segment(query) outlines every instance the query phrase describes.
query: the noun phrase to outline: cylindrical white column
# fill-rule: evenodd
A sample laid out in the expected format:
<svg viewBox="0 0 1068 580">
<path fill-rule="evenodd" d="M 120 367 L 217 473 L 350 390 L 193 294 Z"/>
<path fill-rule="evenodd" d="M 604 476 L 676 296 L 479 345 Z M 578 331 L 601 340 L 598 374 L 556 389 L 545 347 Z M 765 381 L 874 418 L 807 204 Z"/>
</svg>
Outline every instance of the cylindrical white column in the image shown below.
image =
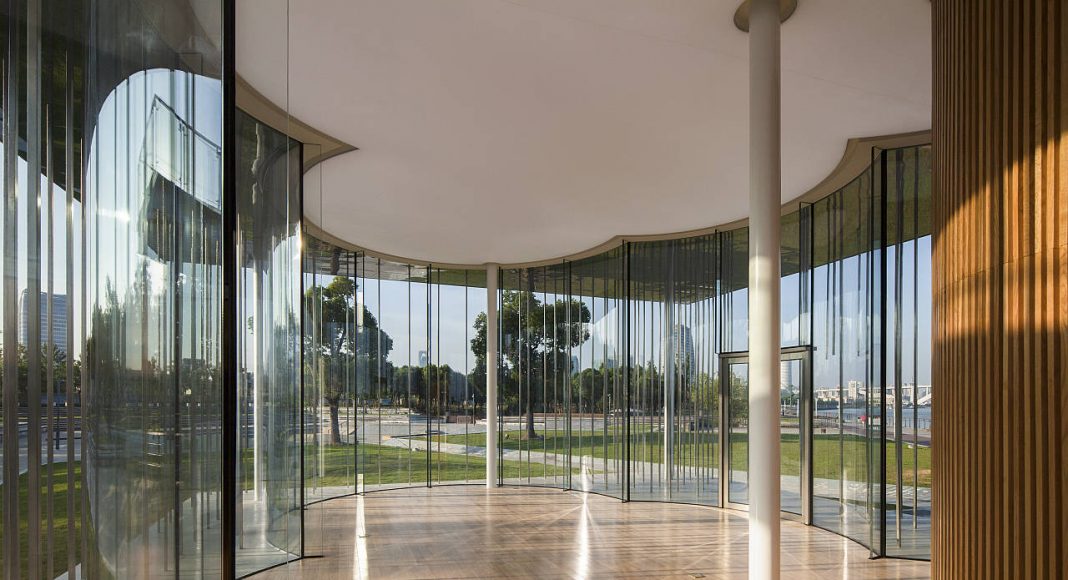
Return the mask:
<svg viewBox="0 0 1068 580">
<path fill-rule="evenodd" d="M 498 290 L 498 275 L 499 269 L 496 264 L 488 264 L 487 269 L 487 282 L 486 286 L 487 294 L 486 379 L 486 420 L 487 424 L 486 439 L 486 482 L 487 488 L 494 488 L 497 484 L 497 462 L 498 452 L 497 437 L 498 415 L 497 392 L 498 354 L 498 314 L 497 310 Z"/>
<path fill-rule="evenodd" d="M 750 306 L 749 357 L 749 577 L 753 579 L 778 579 L 780 562 L 780 436 L 779 432 L 780 324 L 780 176 L 781 148 L 780 69 L 780 0 L 751 0 L 749 16 L 750 80 L 750 161 L 749 302 Z"/>
</svg>

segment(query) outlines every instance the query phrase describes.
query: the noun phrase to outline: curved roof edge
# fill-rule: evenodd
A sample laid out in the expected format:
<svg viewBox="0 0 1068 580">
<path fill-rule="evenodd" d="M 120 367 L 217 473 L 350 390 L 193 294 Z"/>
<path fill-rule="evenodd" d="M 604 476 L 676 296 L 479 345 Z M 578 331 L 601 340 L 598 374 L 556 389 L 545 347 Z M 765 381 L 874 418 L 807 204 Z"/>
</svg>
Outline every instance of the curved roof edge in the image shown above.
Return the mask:
<svg viewBox="0 0 1068 580">
<path fill-rule="evenodd" d="M 822 181 L 803 194 L 781 206 L 782 215 L 796 211 L 802 203 L 814 202 L 842 188 L 871 166 L 873 149 L 890 149 L 929 144 L 931 140 L 931 132 L 927 130 L 907 133 L 849 139 L 838 164 Z M 706 235 L 721 230 L 730 230 L 745 226 L 749 220 L 743 219 L 722 224 L 691 230 L 659 234 L 637 235 L 616 235 L 605 241 L 585 250 L 561 256 L 534 261 L 515 263 L 501 263 L 496 265 L 506 268 L 518 268 L 537 267 L 582 259 L 602 253 L 625 242 L 657 241 Z M 317 238 L 346 250 L 363 252 L 367 255 L 390 261 L 449 269 L 481 269 L 493 263 L 469 264 L 439 263 L 393 255 L 350 243 L 329 233 L 305 215 L 303 222 L 305 232 Z"/>
<path fill-rule="evenodd" d="M 315 128 L 290 115 L 287 111 L 272 102 L 254 88 L 244 79 L 239 74 L 236 79 L 236 103 L 239 108 L 270 127 L 304 144 L 303 157 L 303 171 L 306 172 L 311 168 L 325 160 L 341 154 L 357 150 L 356 147 Z"/>
</svg>

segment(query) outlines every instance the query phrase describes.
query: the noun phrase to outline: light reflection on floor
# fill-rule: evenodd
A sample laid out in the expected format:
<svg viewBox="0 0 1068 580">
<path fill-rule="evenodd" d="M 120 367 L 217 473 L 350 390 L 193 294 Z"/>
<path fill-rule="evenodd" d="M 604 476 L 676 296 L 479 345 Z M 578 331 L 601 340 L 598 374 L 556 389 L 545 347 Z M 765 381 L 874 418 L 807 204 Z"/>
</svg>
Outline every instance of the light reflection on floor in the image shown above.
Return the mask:
<svg viewBox="0 0 1068 580">
<path fill-rule="evenodd" d="M 747 518 L 744 512 L 686 505 L 651 502 L 623 502 L 598 495 L 541 488 L 504 488 L 489 490 L 481 486 L 445 486 L 370 493 L 361 498 L 340 498 L 312 506 L 307 513 L 306 550 L 313 557 L 262 573 L 255 578 L 549 578 L 641 577 L 646 578 L 743 578 L 747 568 Z M 870 560 L 866 548 L 835 534 L 793 522 L 782 521 L 782 578 L 928 578 L 928 563 L 889 559 Z"/>
</svg>

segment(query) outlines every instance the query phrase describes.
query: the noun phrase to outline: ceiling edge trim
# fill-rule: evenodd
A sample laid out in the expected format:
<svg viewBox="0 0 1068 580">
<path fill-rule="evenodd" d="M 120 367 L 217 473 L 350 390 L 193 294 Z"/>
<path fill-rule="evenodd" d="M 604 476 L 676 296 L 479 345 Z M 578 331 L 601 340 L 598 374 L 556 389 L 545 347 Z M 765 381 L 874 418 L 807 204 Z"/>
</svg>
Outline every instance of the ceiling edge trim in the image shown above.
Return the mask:
<svg viewBox="0 0 1068 580">
<path fill-rule="evenodd" d="M 305 173 L 314 166 L 328 159 L 357 149 L 358 148 L 315 128 L 290 115 L 287 111 L 275 104 L 254 88 L 244 79 L 239 74 L 236 79 L 236 103 L 239 108 L 263 123 L 303 144 L 303 169 Z"/>
<path fill-rule="evenodd" d="M 817 201 L 844 187 L 871 166 L 873 149 L 891 149 L 930 144 L 931 140 L 931 130 L 915 132 L 849 139 L 837 165 L 823 180 L 803 194 L 781 206 L 781 214 L 785 215 L 799 209 L 800 205 Z M 578 260 L 597 255 L 627 242 L 643 242 L 660 241 L 705 235 L 739 228 L 748 224 L 748 217 L 743 219 L 703 228 L 661 234 L 617 235 L 588 249 L 558 257 L 534 261 L 496 264 L 503 268 L 521 268 L 538 267 Z M 389 261 L 448 269 L 482 269 L 494 263 L 466 264 L 432 262 L 424 259 L 415 259 L 389 254 L 348 242 L 329 233 L 305 214 L 303 221 L 304 232 L 340 248 Z"/>
</svg>

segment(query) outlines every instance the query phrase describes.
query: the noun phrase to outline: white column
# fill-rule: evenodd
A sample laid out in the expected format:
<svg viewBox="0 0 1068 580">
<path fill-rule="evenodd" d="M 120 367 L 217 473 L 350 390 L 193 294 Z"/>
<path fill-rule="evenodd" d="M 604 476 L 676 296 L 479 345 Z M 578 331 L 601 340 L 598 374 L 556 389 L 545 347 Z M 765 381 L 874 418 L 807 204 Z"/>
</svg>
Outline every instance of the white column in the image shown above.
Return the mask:
<svg viewBox="0 0 1068 580">
<path fill-rule="evenodd" d="M 498 315 L 497 310 L 498 288 L 498 266 L 490 263 L 487 267 L 487 297 L 486 384 L 486 420 L 487 424 L 486 439 L 486 482 L 487 488 L 495 488 L 497 484 L 497 427 L 498 423 L 497 408 Z"/>
<path fill-rule="evenodd" d="M 780 451 L 779 428 L 780 326 L 780 165 L 781 161 L 780 56 L 780 39 L 779 0 L 751 0 L 750 5 L 750 96 L 750 229 L 749 300 L 750 306 L 749 383 L 749 578 L 754 579 L 778 579 L 780 562 Z"/>
</svg>

